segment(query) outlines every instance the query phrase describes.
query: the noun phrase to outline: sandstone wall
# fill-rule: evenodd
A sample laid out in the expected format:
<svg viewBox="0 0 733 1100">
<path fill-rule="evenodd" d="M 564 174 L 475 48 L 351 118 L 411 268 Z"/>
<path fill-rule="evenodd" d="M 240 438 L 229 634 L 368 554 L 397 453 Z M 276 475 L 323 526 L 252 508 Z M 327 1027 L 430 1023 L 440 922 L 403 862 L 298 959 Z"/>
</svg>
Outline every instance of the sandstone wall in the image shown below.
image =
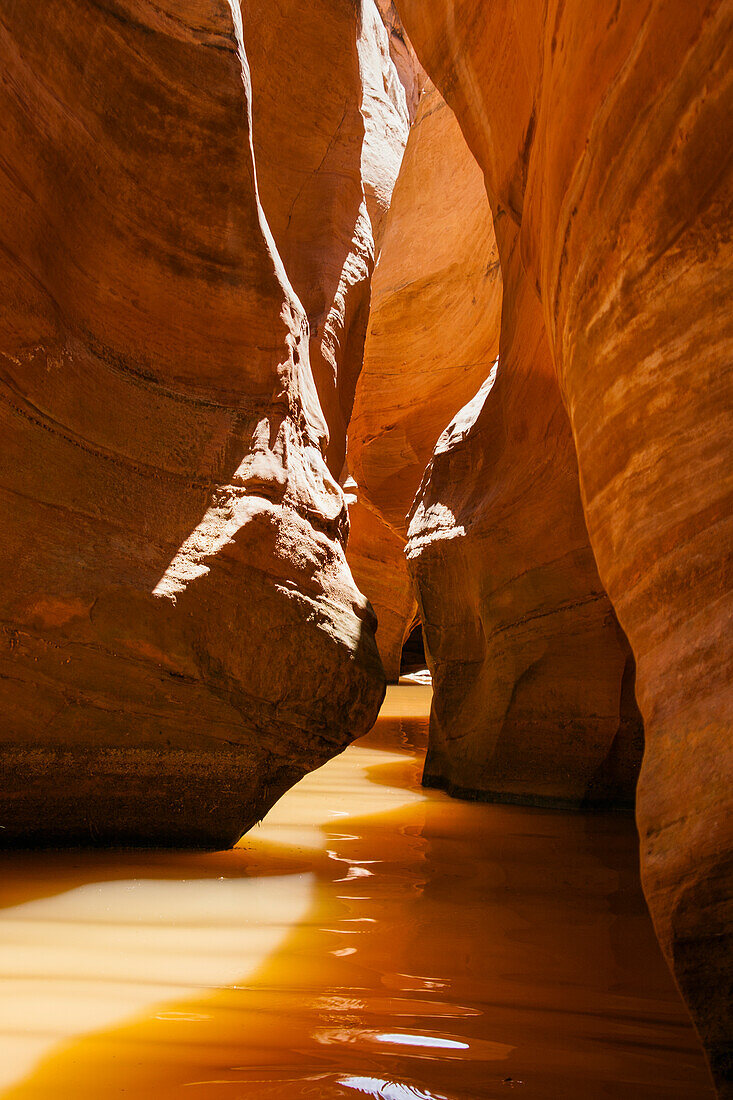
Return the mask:
<svg viewBox="0 0 733 1100">
<path fill-rule="evenodd" d="M 326 458 L 333 477 L 343 480 L 347 429 L 364 351 L 373 269 L 408 134 L 409 120 L 404 81 L 415 96 L 416 60 L 405 55 L 399 76 L 391 59 L 393 35 L 389 35 L 373 0 L 321 0 L 305 6 L 297 0 L 265 5 L 248 1 L 242 4 L 255 105 L 254 139 L 260 198 L 293 286 L 308 315 L 310 330 L 310 360 L 329 434 Z M 349 506 L 350 531 L 346 557 L 359 586 L 379 615 L 378 645 L 392 679 L 403 604 L 414 610 L 405 562 L 395 554 L 394 537 L 352 499 Z M 384 572 L 394 577 L 390 586 L 395 609 L 382 602 Z M 382 572 L 373 568 L 380 559 Z"/>
<path fill-rule="evenodd" d="M 502 260 L 504 293 L 499 359 L 490 375 L 440 438 L 413 507 L 406 552 L 415 583 L 433 678 L 434 692 L 424 782 L 463 796 L 564 807 L 632 805 L 644 739 L 633 697 L 633 661 L 595 567 L 582 512 L 574 447 L 548 347 L 539 301 L 522 268 L 515 225 L 502 217 L 496 227 Z"/>
<path fill-rule="evenodd" d="M 415 119 L 420 98 L 429 81 L 404 30 L 400 17 L 393 0 L 376 0 L 379 11 L 389 36 L 389 53 L 405 91 L 407 109 L 412 123 Z"/>
<path fill-rule="evenodd" d="M 309 363 L 307 319 L 282 263 L 259 198 L 252 140 L 253 89 L 239 9 L 223 0 L 189 0 L 152 6 L 134 1 L 49 0 L 39 15 L 25 4 L 0 3 L 3 153 L 0 175 L 2 226 L 0 349 L 2 600 L 0 808 L 3 841 L 91 841 L 226 845 L 254 823 L 286 788 L 371 725 L 381 699 L 383 676 L 373 639 L 373 619 L 345 564 L 345 497 L 323 461 L 327 433 Z M 342 49 L 319 35 L 325 57 Z M 342 34 L 338 20 L 321 25 Z"/>
<path fill-rule="evenodd" d="M 359 377 L 349 433 L 349 467 L 364 500 L 404 539 L 407 529 L 407 515 L 438 436 L 458 409 L 476 393 L 498 351 L 501 299 L 501 278 L 498 255 L 481 174 L 466 146 L 455 119 L 435 89 L 424 92 L 409 138 L 387 221 L 380 258 L 372 282 L 372 301 L 362 371 Z"/>
<path fill-rule="evenodd" d="M 377 619 L 376 641 L 388 683 L 399 681 L 403 645 L 417 613 L 417 605 L 405 558 L 403 541 L 375 512 L 360 501 L 356 483 L 349 477 L 344 486 L 348 505 L 350 526 L 347 557 L 357 587 L 367 595 Z"/>
<path fill-rule="evenodd" d="M 481 173 L 466 146 L 454 116 L 432 86 L 422 93 L 384 230 L 382 248 L 372 281 L 372 299 L 362 371 L 359 377 L 348 436 L 348 465 L 358 486 L 359 502 L 349 548 L 349 562 L 374 606 L 379 624 L 377 641 L 389 680 L 398 678 L 401 644 L 413 620 L 415 607 L 402 550 L 407 530 L 407 514 L 438 436 L 455 412 L 472 396 L 486 374 L 497 351 L 502 281 Z M 446 315 L 456 320 L 450 328 L 444 324 Z"/>
<path fill-rule="evenodd" d="M 702 1035 L 720 1091 L 732 1091 L 733 845 L 730 550 L 732 477 L 730 372 L 731 344 L 731 65 L 733 9 L 730 3 L 587 0 L 483 4 L 470 0 L 425 5 L 417 0 L 398 0 L 398 8 L 421 62 L 453 107 L 485 177 L 494 214 L 508 216 L 519 229 L 523 264 L 541 299 L 547 334 L 575 441 L 586 522 L 601 578 L 631 644 L 637 663 L 637 692 L 645 722 L 646 748 L 637 804 L 644 884 L 658 935 Z"/>
<path fill-rule="evenodd" d="M 293 0 L 275 4 L 243 0 L 242 9 L 252 81 L 255 153 L 261 202 L 291 282 L 307 314 L 310 328 L 310 362 L 329 433 L 327 461 L 334 478 L 340 478 L 345 454 L 346 432 L 364 348 L 376 238 L 380 234 L 404 150 L 409 124 L 405 94 L 389 55 L 389 38 L 373 0 L 317 0 L 308 4 Z"/>
</svg>

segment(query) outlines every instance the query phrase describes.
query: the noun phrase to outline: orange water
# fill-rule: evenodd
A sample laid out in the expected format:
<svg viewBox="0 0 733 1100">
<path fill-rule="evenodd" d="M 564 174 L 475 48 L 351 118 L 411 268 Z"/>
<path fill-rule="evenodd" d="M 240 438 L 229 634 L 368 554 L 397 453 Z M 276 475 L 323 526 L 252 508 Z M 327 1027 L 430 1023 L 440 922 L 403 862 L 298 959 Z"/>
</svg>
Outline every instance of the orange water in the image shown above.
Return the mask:
<svg viewBox="0 0 733 1100">
<path fill-rule="evenodd" d="M 632 820 L 612 815 L 587 816 L 459 802 L 418 785 L 425 740 L 428 688 L 392 688 L 387 712 L 371 735 L 298 785 L 234 851 L 216 854 L 52 853 L 3 856 L 0 920 L 0 1098 L 52 1100 L 123 1097 L 127 1100 L 237 1100 L 278 1097 L 480 1100 L 492 1097 L 651 1100 L 711 1097 L 699 1046 L 660 956 L 638 885 L 636 841 Z"/>
</svg>

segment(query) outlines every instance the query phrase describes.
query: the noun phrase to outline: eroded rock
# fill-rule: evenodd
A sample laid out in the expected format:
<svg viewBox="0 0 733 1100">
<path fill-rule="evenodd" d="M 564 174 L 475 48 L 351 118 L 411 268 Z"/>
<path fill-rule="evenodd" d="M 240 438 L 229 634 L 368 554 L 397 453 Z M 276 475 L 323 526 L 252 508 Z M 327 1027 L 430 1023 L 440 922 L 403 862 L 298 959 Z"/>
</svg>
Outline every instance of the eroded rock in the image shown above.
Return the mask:
<svg viewBox="0 0 733 1100">
<path fill-rule="evenodd" d="M 504 288 L 500 354 L 491 374 L 440 437 L 413 507 L 406 552 L 415 583 L 433 679 L 434 691 L 424 782 L 465 797 L 563 807 L 632 806 L 643 746 L 641 721 L 633 699 L 633 659 L 599 579 L 583 519 L 574 446 L 547 343 L 539 301 L 522 269 L 515 226 L 505 217 L 497 222 Z"/>
<path fill-rule="evenodd" d="M 344 485 L 349 512 L 350 529 L 347 550 L 347 558 L 358 588 L 367 595 L 377 618 L 376 641 L 388 683 L 399 681 L 403 646 L 417 612 L 417 605 L 404 553 L 404 542 L 374 511 L 359 500 L 357 487 L 353 479 L 348 479 Z"/>
<path fill-rule="evenodd" d="M 454 110 L 482 169 L 495 215 L 505 214 L 519 227 L 524 270 L 540 294 L 548 337 L 577 451 L 585 517 L 599 573 L 633 649 L 647 744 L 637 802 L 644 886 L 661 943 L 704 1040 L 717 1084 L 728 1095 L 733 1088 L 733 891 L 733 830 L 730 559 L 733 475 L 729 369 L 732 338 L 730 81 L 733 20 L 731 4 L 530 0 L 524 4 L 398 0 L 398 8 L 421 61 Z"/>
<path fill-rule="evenodd" d="M 326 427 L 310 370 L 307 318 L 286 274 L 257 194 L 253 152 L 251 83 L 239 9 L 222 0 L 146 5 L 133 0 L 101 6 L 85 0 L 49 0 L 41 17 L 22 5 L 2 6 L 0 46 L 4 64 L 2 203 L 5 210 L 0 278 L 5 306 L 0 319 L 3 543 L 0 810 L 3 842 L 82 842 L 229 845 L 254 823 L 285 789 L 372 724 L 384 689 L 370 611 L 351 578 L 344 555 L 345 497 L 324 462 Z"/>
<path fill-rule="evenodd" d="M 429 81 L 406 34 L 393 0 L 376 0 L 379 11 L 389 36 L 389 53 L 405 91 L 406 102 L 411 122 L 415 119 L 420 98 Z"/>
<path fill-rule="evenodd" d="M 372 300 L 364 357 L 348 433 L 348 463 L 358 487 L 359 499 L 348 552 L 350 563 L 375 608 L 379 622 L 378 643 L 390 679 L 399 675 L 399 649 L 415 615 L 402 549 L 407 531 L 407 515 L 438 436 L 463 403 L 469 400 L 487 373 L 498 349 L 502 277 L 481 174 L 467 148 L 453 114 L 433 87 L 424 91 L 410 135 L 386 223 L 380 256 L 372 281 Z M 445 318 L 455 317 L 455 326 L 446 326 Z"/>
<path fill-rule="evenodd" d="M 375 251 L 410 128 L 404 91 L 389 55 L 388 35 L 373 1 L 321 0 L 306 4 L 296 0 L 275 4 L 243 0 L 242 9 L 253 88 L 255 153 L 261 201 L 291 283 L 308 316 L 310 331 L 310 362 L 329 433 L 327 461 L 334 478 L 339 479 L 345 457 L 346 433 L 357 379 L 362 363 Z"/>
<path fill-rule="evenodd" d="M 404 539 L 407 531 L 407 514 L 439 435 L 456 412 L 476 393 L 498 351 L 501 298 L 499 259 L 481 174 L 466 146 L 452 112 L 433 88 L 423 94 L 393 195 L 378 265 L 372 280 L 372 302 L 362 371 L 359 377 L 349 433 L 349 468 L 365 501 Z"/>
</svg>

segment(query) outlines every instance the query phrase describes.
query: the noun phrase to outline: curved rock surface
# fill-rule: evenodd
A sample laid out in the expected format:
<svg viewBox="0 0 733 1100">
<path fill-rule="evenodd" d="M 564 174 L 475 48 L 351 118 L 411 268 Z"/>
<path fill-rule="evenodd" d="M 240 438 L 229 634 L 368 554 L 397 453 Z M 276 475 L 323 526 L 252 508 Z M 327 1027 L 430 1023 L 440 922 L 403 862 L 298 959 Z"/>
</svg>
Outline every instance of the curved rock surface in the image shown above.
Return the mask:
<svg viewBox="0 0 733 1100">
<path fill-rule="evenodd" d="M 505 285 L 499 359 L 486 381 L 440 437 L 414 505 L 406 550 L 418 597 L 434 689 L 424 782 L 464 797 L 564 807 L 632 805 L 643 745 L 641 720 L 633 698 L 634 662 L 599 579 L 584 523 L 574 447 L 548 347 L 539 302 L 523 271 L 514 224 L 504 217 L 496 223 Z"/>
<path fill-rule="evenodd" d="M 310 363 L 329 432 L 327 459 L 333 477 L 340 478 L 345 455 L 346 431 L 363 354 L 375 253 L 410 128 L 405 93 L 390 57 L 389 38 L 373 0 L 316 0 L 307 4 L 294 0 L 277 3 L 241 0 L 252 83 L 255 157 L 261 201 L 293 288 L 306 311 L 310 327 Z"/>
<path fill-rule="evenodd" d="M 239 9 L 222 0 L 189 0 L 152 6 L 135 1 L 48 0 L 42 18 L 20 3 L 0 8 L 0 52 L 3 56 L 1 197 L 5 211 L 0 272 L 4 306 L 0 323 L 2 449 L 0 475 L 3 539 L 0 803 L 3 843 L 45 841 L 228 845 L 257 820 L 286 788 L 373 724 L 384 681 L 367 604 L 355 588 L 344 557 L 346 504 L 322 457 L 327 432 L 309 366 L 307 318 L 289 282 L 258 199 L 251 129 L 251 86 Z"/>
<path fill-rule="evenodd" d="M 376 0 L 379 11 L 389 36 L 389 53 L 405 91 L 407 108 L 411 122 L 414 122 L 420 98 L 429 82 L 426 74 L 420 63 L 410 42 L 407 37 L 398 12 L 393 0 Z"/>
<path fill-rule="evenodd" d="M 417 606 L 405 558 L 403 540 L 390 529 L 373 510 L 364 505 L 359 499 L 357 486 L 353 479 L 348 479 L 344 485 L 349 512 L 350 529 L 347 550 L 347 559 L 358 588 L 367 595 L 377 619 L 376 641 L 388 683 L 395 683 L 399 680 L 403 646 L 416 616 Z"/>
<path fill-rule="evenodd" d="M 407 530 L 407 514 L 437 440 L 452 416 L 476 393 L 498 351 L 502 285 L 497 249 L 481 173 L 469 152 L 453 114 L 435 89 L 428 89 L 422 96 L 393 195 L 379 260 L 372 281 L 372 302 L 362 369 L 357 386 L 348 439 L 349 467 L 365 502 L 404 540 Z"/>
<path fill-rule="evenodd" d="M 586 522 L 600 575 L 637 659 L 637 694 L 644 718 L 646 747 L 637 803 L 644 886 L 661 943 L 703 1038 L 720 1092 L 733 1093 L 733 829 L 730 559 L 733 481 L 730 362 L 733 339 L 731 236 L 733 7 L 728 3 L 609 0 L 528 0 L 523 4 L 398 0 L 398 8 L 421 61 L 454 110 L 482 169 L 495 215 L 506 214 L 520 228 L 522 257 L 528 276 L 539 292 L 550 345 L 576 445 Z"/>
</svg>

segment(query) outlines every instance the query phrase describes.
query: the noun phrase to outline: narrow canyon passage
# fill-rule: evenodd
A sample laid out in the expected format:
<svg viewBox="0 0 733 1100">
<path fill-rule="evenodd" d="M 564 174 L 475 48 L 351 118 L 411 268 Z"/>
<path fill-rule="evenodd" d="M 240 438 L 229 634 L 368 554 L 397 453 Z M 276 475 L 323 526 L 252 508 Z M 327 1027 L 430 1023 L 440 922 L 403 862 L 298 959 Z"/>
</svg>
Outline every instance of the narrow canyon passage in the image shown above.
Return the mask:
<svg viewBox="0 0 733 1100">
<path fill-rule="evenodd" d="M 637 837 L 630 815 L 574 814 L 453 800 L 420 786 L 431 688 L 392 686 L 374 731 L 291 789 L 233 851 L 205 854 L 123 852 L 3 854 L 0 923 L 0 1095 L 3 1100 L 86 1100 L 122 1096 L 127 1100 L 381 1097 L 385 1100 L 476 1100 L 514 1095 L 534 1100 L 608 1098 L 691 1100 L 713 1097 L 701 1050 L 657 945 L 639 886 Z"/>
<path fill-rule="evenodd" d="M 733 1099 L 733 386 L 733 0 L 100 0 L 0 1 L 0 629 L 0 1100 L 380 1097 L 384 1100 L 479 1100 L 515 1092 L 538 1100 Z"/>
</svg>

